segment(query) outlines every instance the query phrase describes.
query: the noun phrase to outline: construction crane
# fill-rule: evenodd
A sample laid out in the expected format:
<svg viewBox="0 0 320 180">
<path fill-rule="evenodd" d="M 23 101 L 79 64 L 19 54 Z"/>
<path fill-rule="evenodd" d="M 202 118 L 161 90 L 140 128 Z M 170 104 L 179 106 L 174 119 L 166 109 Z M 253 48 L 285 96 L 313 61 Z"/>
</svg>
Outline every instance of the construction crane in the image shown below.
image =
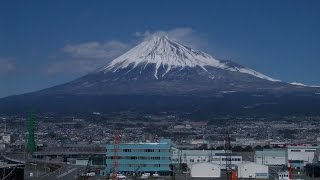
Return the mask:
<svg viewBox="0 0 320 180">
<path fill-rule="evenodd" d="M 226 170 L 227 180 L 236 180 L 237 178 L 237 172 L 232 169 L 232 148 L 229 134 L 230 133 L 226 132 L 225 142 L 224 146 L 225 150 L 226 162 Z"/>
<path fill-rule="evenodd" d="M 118 163 L 118 152 L 119 136 L 118 131 L 116 128 L 114 131 L 114 139 L 113 144 L 114 142 L 114 149 L 113 147 L 114 152 L 113 157 L 113 165 L 112 180 L 116 180 L 117 179 Z"/>
</svg>

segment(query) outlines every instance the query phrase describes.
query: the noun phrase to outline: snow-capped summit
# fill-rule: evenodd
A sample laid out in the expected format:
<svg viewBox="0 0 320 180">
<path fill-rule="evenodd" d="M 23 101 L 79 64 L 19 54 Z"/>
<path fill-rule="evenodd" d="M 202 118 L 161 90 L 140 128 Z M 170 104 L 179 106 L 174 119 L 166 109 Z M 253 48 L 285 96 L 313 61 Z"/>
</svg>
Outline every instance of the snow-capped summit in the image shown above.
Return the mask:
<svg viewBox="0 0 320 180">
<path fill-rule="evenodd" d="M 201 51 L 195 50 L 180 43 L 175 40 L 171 39 L 166 36 L 155 36 L 148 39 L 139 44 L 127 52 L 115 59 L 110 63 L 99 70 L 105 72 L 110 71 L 115 72 L 120 69 L 130 68 L 133 69 L 141 65 L 145 66 L 142 70 L 148 65 L 151 64 L 155 65 L 154 72 L 154 77 L 157 79 L 164 76 L 171 70 L 177 68 L 182 69 L 188 67 L 192 68 L 195 67 L 199 67 L 210 74 L 207 70 L 207 67 L 211 67 L 248 74 L 263 79 L 271 81 L 280 81 L 262 74 L 251 69 L 234 63 L 229 61 L 221 61 L 214 58 L 210 55 Z M 159 68 L 163 68 L 164 70 L 161 75 L 159 73 Z"/>
</svg>

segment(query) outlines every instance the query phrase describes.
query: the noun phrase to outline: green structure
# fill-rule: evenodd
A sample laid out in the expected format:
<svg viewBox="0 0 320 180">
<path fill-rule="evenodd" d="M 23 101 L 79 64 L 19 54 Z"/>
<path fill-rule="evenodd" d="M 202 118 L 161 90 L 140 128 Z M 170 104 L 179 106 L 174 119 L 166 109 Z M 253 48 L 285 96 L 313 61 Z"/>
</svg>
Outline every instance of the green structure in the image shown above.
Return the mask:
<svg viewBox="0 0 320 180">
<path fill-rule="evenodd" d="M 28 153 L 33 153 L 36 149 L 36 147 L 34 134 L 35 127 L 34 129 L 35 123 L 35 117 L 33 112 L 32 111 L 29 113 L 28 124 L 28 132 L 29 132 L 28 136 L 28 140 L 27 147 L 26 149 Z"/>
</svg>

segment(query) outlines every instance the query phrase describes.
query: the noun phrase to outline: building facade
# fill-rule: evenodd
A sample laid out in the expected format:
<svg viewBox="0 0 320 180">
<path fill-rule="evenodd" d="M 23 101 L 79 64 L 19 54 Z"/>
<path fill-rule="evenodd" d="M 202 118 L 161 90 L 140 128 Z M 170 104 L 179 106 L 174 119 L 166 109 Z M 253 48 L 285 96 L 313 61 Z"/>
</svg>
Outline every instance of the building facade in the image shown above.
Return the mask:
<svg viewBox="0 0 320 180">
<path fill-rule="evenodd" d="M 226 169 L 226 154 L 224 150 L 181 150 L 174 148 L 172 148 L 172 164 L 178 165 L 183 163 L 187 164 L 190 169 L 194 164 L 207 162 L 216 164 L 220 165 L 221 169 Z M 241 163 L 242 161 L 242 156 L 234 156 L 232 155 L 231 159 L 232 165 L 236 165 Z"/>
<path fill-rule="evenodd" d="M 255 155 L 254 158 L 256 163 L 266 165 L 279 166 L 286 165 L 286 149 L 265 149 L 262 151 L 255 151 Z"/>
<path fill-rule="evenodd" d="M 134 143 L 118 144 L 117 153 L 118 158 L 117 161 L 117 171 L 126 174 L 131 174 L 136 173 L 134 174 L 145 173 L 157 173 L 161 175 L 171 175 L 171 141 L 167 139 L 163 139 L 158 143 Z M 110 174 L 113 170 L 114 145 L 109 143 L 106 147 L 106 164 L 105 175 Z"/>
<path fill-rule="evenodd" d="M 319 152 L 320 146 L 288 146 L 287 149 L 287 161 L 286 163 L 289 168 L 290 164 L 289 160 L 290 161 L 293 168 L 303 168 L 307 163 L 311 163 L 313 162 L 317 163 L 319 159 L 319 154 L 316 152 Z"/>
</svg>

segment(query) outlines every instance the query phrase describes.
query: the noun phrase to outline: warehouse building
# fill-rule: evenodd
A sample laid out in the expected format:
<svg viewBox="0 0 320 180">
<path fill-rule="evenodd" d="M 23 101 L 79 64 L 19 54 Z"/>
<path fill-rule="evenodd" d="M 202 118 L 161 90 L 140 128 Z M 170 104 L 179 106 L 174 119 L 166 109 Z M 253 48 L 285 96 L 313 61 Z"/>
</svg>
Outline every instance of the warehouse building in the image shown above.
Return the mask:
<svg viewBox="0 0 320 180">
<path fill-rule="evenodd" d="M 269 177 L 269 170 L 268 166 L 260 164 L 259 164 L 252 162 L 243 162 L 240 164 L 238 164 L 238 178 L 247 178 L 264 179 L 268 179 Z"/>
<path fill-rule="evenodd" d="M 174 148 L 172 148 L 172 164 L 177 165 L 185 163 L 190 168 L 195 164 L 208 162 L 220 165 L 221 169 L 225 169 L 226 167 L 226 154 L 224 150 L 181 150 Z M 232 155 L 231 160 L 232 164 L 235 165 L 240 164 L 242 161 L 242 156 L 236 156 Z"/>
<path fill-rule="evenodd" d="M 158 143 L 132 143 L 118 144 L 117 152 L 118 158 L 117 162 L 118 164 L 117 171 L 122 173 L 129 174 L 149 173 L 154 174 L 152 173 L 157 173 L 161 175 L 171 175 L 171 142 L 169 139 L 163 139 Z M 113 171 L 113 167 L 114 145 L 109 143 L 106 147 L 106 168 L 102 175 L 109 175 Z"/>
<path fill-rule="evenodd" d="M 315 153 L 320 150 L 320 146 L 288 146 L 287 149 L 287 159 L 286 163 L 289 168 L 290 165 L 289 160 L 291 160 L 293 169 L 294 168 L 301 169 L 308 163 L 318 163 L 319 155 L 318 153 Z"/>
<path fill-rule="evenodd" d="M 278 148 L 280 149 L 265 149 L 262 151 L 255 151 L 255 153 L 254 158 L 256 163 L 265 165 L 278 166 L 286 165 L 286 149 L 282 149 Z"/>
</svg>

